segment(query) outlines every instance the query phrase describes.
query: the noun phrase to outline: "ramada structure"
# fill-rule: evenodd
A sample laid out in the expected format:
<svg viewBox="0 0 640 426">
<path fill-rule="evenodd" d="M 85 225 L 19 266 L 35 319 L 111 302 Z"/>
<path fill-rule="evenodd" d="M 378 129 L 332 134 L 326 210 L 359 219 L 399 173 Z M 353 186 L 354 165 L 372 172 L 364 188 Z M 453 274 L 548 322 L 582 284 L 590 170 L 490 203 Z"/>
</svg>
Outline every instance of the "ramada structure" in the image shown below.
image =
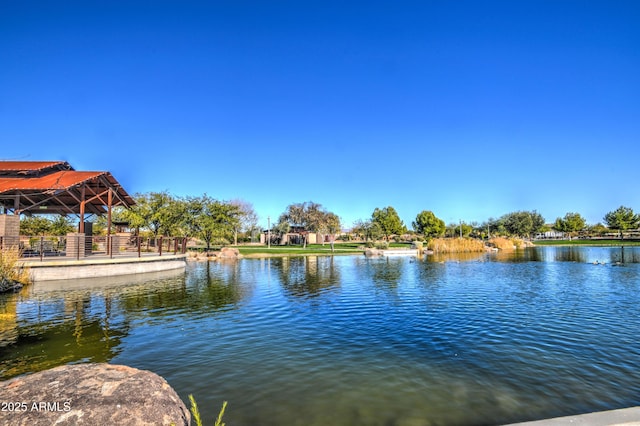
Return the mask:
<svg viewBox="0 0 640 426">
<path fill-rule="evenodd" d="M 84 214 L 105 214 L 114 206 L 130 207 L 136 203 L 109 172 L 81 171 L 74 170 L 69 163 L 61 161 L 0 161 L 0 212 L 4 213 L 11 212 L 15 215 L 24 214 L 78 214 L 80 218 L 80 232 L 83 232 Z"/>
<path fill-rule="evenodd" d="M 109 171 L 76 171 L 67 161 L 0 161 L 0 242 L 6 246 L 18 243 L 20 215 L 48 214 L 78 215 L 79 221 L 77 236 L 84 236 L 87 215 L 107 215 L 107 233 L 111 231 L 111 216 L 112 208 L 118 206 L 128 208 L 134 205 L 135 201 Z M 71 238 L 69 242 L 80 240 Z M 72 265 L 69 261 L 65 265 Z M 130 268 L 129 271 L 138 271 Z M 121 258 L 118 262 L 123 263 Z"/>
</svg>

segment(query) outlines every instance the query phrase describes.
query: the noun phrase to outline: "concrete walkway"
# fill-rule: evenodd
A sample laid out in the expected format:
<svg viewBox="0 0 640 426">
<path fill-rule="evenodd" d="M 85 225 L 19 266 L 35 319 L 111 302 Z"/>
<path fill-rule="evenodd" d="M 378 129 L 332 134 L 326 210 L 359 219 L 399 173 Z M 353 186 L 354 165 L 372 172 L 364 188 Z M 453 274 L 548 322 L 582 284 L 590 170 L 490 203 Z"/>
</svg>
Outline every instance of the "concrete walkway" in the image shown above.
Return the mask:
<svg viewBox="0 0 640 426">
<path fill-rule="evenodd" d="M 566 426 L 570 425 L 587 426 L 606 426 L 613 425 L 640 426 L 640 407 L 630 407 L 632 408 L 621 409 L 571 416 L 554 418 L 543 420 L 513 424 L 520 426 Z"/>
</svg>

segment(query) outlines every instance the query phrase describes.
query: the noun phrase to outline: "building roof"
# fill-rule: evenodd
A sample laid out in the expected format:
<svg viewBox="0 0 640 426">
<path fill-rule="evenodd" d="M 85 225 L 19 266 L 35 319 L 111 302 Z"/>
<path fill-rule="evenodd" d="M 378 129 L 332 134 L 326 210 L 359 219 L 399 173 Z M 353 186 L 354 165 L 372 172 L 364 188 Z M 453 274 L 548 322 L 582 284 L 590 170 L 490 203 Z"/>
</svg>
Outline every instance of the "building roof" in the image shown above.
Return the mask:
<svg viewBox="0 0 640 426">
<path fill-rule="evenodd" d="M 0 176 L 9 175 L 30 175 L 37 174 L 48 171 L 59 170 L 74 170 L 69 163 L 62 161 L 0 161 Z"/>
<path fill-rule="evenodd" d="M 74 214 L 80 213 L 83 204 L 85 213 L 101 214 L 106 212 L 106 206 L 133 206 L 135 202 L 110 173 L 105 171 L 76 171 L 66 162 L 0 162 L 0 205 L 7 210 L 13 210 L 17 213 Z M 111 192 L 111 201 L 109 201 L 109 192 Z"/>
</svg>

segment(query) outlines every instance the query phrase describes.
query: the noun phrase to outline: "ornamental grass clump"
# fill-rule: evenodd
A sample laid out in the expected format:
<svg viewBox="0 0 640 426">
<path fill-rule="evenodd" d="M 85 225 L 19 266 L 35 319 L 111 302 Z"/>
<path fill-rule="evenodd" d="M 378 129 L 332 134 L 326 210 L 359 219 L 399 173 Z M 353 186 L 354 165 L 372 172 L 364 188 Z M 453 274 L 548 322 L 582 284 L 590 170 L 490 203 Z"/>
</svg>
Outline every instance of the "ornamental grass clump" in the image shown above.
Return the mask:
<svg viewBox="0 0 640 426">
<path fill-rule="evenodd" d="M 494 237 L 489 240 L 489 245 L 496 248 L 500 250 L 513 250 L 517 248 L 521 248 L 525 246 L 525 242 L 522 239 L 514 238 Z"/>
<path fill-rule="evenodd" d="M 0 289 L 5 291 L 31 283 L 31 277 L 29 269 L 22 266 L 17 262 L 21 256 L 21 250 L 17 247 L 3 247 L 0 251 Z"/>
<path fill-rule="evenodd" d="M 434 238 L 427 243 L 427 248 L 435 253 L 461 253 L 480 252 L 485 250 L 485 246 L 483 242 L 479 240 L 471 238 Z"/>
</svg>

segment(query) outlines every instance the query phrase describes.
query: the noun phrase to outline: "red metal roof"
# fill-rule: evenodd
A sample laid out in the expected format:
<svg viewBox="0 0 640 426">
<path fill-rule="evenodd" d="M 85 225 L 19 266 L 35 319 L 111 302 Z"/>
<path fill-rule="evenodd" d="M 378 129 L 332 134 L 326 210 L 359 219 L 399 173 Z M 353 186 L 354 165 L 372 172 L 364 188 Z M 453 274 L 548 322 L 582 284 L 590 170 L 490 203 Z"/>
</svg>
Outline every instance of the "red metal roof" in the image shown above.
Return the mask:
<svg viewBox="0 0 640 426">
<path fill-rule="evenodd" d="M 61 161 L 0 161 L 0 171 L 10 172 L 25 173 L 58 167 L 69 170 L 74 170 L 67 162 Z"/>
<path fill-rule="evenodd" d="M 108 172 L 90 172 L 68 171 L 60 171 L 38 177 L 26 178 L 0 177 L 0 194 L 5 192 L 19 190 L 38 190 L 36 191 L 67 189 L 104 174 Z"/>
<path fill-rule="evenodd" d="M 64 214 L 79 211 L 82 200 L 86 201 L 86 212 L 100 214 L 104 212 L 107 201 L 106 191 L 110 189 L 114 191 L 113 205 L 133 206 L 135 202 L 110 173 L 105 171 L 75 171 L 67 162 L 46 162 L 0 162 L 0 204 L 6 209 L 23 212 L 27 211 L 33 212 L 60 213 Z"/>
</svg>

